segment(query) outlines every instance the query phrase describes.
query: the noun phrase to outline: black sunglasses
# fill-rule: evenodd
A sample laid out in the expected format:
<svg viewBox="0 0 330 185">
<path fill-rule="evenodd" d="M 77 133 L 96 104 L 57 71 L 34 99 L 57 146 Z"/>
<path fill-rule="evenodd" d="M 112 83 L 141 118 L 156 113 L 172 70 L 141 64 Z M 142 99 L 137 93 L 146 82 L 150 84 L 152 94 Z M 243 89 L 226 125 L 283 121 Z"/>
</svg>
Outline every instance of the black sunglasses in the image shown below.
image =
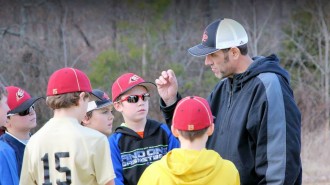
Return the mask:
<svg viewBox="0 0 330 185">
<path fill-rule="evenodd" d="M 120 102 L 127 101 L 129 103 L 137 103 L 140 97 L 143 101 L 146 101 L 150 99 L 150 95 L 149 93 L 145 93 L 141 95 L 130 95 L 126 97 L 125 98 L 120 100 Z"/>
<path fill-rule="evenodd" d="M 34 105 L 32 105 L 32 106 L 25 110 L 21 112 L 13 114 L 8 114 L 7 117 L 10 118 L 8 117 L 12 116 L 16 114 L 20 116 L 25 116 L 30 114 L 30 112 L 35 110 Z"/>
<path fill-rule="evenodd" d="M 35 110 L 34 106 L 33 105 L 24 111 L 18 113 L 18 115 L 23 116 L 29 115 L 30 113 L 31 112 Z"/>
</svg>

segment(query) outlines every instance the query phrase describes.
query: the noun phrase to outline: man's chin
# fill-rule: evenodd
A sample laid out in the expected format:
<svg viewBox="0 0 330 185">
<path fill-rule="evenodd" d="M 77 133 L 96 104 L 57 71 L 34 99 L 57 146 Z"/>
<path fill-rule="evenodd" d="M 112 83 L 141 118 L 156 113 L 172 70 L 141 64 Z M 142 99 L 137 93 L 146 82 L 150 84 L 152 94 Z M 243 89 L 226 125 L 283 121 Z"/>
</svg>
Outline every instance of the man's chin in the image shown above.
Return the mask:
<svg viewBox="0 0 330 185">
<path fill-rule="evenodd" d="M 225 77 L 220 73 L 215 73 L 215 76 L 220 79 L 223 79 Z"/>
</svg>

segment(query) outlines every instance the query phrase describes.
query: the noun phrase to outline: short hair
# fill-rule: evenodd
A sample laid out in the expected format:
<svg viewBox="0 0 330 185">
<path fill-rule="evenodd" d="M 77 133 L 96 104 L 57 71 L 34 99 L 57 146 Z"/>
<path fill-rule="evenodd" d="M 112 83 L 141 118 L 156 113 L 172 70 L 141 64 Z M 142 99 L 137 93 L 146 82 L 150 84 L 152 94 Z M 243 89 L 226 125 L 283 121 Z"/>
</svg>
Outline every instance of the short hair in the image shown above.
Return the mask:
<svg viewBox="0 0 330 185">
<path fill-rule="evenodd" d="M 7 96 L 7 91 L 5 87 L 1 82 L 0 84 L 0 100 L 1 100 L 3 96 Z"/>
<path fill-rule="evenodd" d="M 197 138 L 199 138 L 204 135 L 209 127 L 207 127 L 205 128 L 200 130 L 190 131 L 178 130 L 179 134 L 184 138 L 192 142 L 193 141 Z"/>
<path fill-rule="evenodd" d="M 51 108 L 54 110 L 55 109 L 65 108 L 69 108 L 73 106 L 77 106 L 80 97 L 79 96 L 81 92 L 75 92 L 71 93 L 67 93 L 53 96 L 48 96 L 46 99 L 46 104 Z M 84 99 L 88 98 L 90 96 L 88 92 L 85 93 Z"/>
<path fill-rule="evenodd" d="M 87 112 L 86 115 L 87 119 L 90 119 L 92 117 L 93 113 L 94 110 Z"/>
<path fill-rule="evenodd" d="M 237 46 L 237 48 L 241 51 L 239 52 L 243 55 L 247 55 L 248 51 L 248 49 L 247 44 L 243 44 L 245 45 Z M 231 48 L 224 48 L 226 49 L 221 49 L 224 53 L 228 52 Z"/>
<path fill-rule="evenodd" d="M 242 55 L 247 55 L 248 51 L 248 49 L 247 44 L 245 44 L 237 47 L 240 51 Z"/>
</svg>

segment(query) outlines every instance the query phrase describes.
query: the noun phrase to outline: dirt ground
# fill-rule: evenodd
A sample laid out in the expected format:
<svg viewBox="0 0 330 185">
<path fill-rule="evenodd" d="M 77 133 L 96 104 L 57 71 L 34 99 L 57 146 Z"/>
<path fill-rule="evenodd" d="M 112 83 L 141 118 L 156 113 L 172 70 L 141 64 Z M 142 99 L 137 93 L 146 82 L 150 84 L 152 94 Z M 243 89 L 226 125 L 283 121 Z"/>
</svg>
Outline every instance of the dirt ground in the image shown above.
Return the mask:
<svg viewBox="0 0 330 185">
<path fill-rule="evenodd" d="M 312 133 L 303 134 L 302 139 L 302 153 L 301 153 L 303 169 L 303 185 L 330 185 L 330 137 L 330 133 L 324 130 L 319 130 Z"/>
</svg>

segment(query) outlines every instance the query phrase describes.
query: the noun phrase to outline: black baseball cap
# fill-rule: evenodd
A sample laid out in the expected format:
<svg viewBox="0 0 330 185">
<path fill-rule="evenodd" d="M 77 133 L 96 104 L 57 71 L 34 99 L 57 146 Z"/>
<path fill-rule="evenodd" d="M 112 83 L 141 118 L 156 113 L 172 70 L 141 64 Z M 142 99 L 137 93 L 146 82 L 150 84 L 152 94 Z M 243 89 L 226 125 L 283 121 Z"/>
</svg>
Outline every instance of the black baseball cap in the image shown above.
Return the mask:
<svg viewBox="0 0 330 185">
<path fill-rule="evenodd" d="M 109 97 L 104 91 L 97 89 L 93 89 L 92 91 L 93 95 L 97 97 L 99 100 L 90 101 L 88 104 L 87 112 L 88 112 L 99 109 L 106 107 L 113 104 Z"/>
</svg>

